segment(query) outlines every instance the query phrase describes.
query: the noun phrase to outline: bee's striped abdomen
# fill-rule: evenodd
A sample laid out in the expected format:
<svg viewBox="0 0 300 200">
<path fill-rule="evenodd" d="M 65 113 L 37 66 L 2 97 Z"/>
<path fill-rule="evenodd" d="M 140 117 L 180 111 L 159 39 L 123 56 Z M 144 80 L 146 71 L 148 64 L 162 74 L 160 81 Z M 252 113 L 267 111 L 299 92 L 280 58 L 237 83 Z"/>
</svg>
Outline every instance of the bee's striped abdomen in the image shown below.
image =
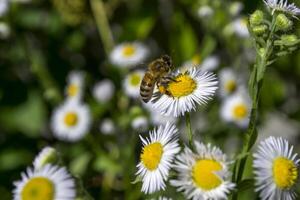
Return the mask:
<svg viewBox="0 0 300 200">
<path fill-rule="evenodd" d="M 146 103 L 151 99 L 153 92 L 155 81 L 155 79 L 152 74 L 148 71 L 147 71 L 144 76 L 142 82 L 140 86 L 140 94 L 142 98 L 142 100 Z"/>
</svg>

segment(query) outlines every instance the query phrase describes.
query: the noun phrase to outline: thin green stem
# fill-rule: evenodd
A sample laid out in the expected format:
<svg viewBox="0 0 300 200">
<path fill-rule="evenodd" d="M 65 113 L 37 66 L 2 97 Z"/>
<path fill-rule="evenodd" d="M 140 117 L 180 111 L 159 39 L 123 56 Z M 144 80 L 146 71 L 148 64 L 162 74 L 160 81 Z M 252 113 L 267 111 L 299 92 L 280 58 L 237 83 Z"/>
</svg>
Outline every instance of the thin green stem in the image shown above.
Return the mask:
<svg viewBox="0 0 300 200">
<path fill-rule="evenodd" d="M 114 45 L 114 43 L 111 30 L 109 26 L 109 25 L 105 9 L 102 0 L 90 0 L 90 2 L 92 10 L 100 37 L 102 41 L 105 52 L 107 56 L 109 55 Z"/>
<path fill-rule="evenodd" d="M 186 124 L 187 132 L 189 143 L 189 145 L 192 150 L 194 149 L 193 140 L 193 134 L 191 125 L 190 114 L 188 113 L 186 113 Z"/>
</svg>

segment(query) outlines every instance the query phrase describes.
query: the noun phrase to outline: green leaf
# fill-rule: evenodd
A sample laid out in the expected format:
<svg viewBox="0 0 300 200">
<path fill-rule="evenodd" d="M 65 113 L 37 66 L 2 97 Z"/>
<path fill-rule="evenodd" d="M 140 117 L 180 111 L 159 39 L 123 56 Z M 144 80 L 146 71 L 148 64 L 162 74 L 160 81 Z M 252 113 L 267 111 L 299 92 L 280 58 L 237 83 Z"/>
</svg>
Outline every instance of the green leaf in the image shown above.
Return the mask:
<svg viewBox="0 0 300 200">
<path fill-rule="evenodd" d="M 238 193 L 239 192 L 241 192 L 249 189 L 253 187 L 254 185 L 254 180 L 252 179 L 245 179 L 241 181 L 237 186 Z"/>
<path fill-rule="evenodd" d="M 70 164 L 70 171 L 73 173 L 71 174 L 82 175 L 86 172 L 89 162 L 90 162 L 92 157 L 90 153 L 88 152 L 83 152 L 75 158 Z"/>
</svg>

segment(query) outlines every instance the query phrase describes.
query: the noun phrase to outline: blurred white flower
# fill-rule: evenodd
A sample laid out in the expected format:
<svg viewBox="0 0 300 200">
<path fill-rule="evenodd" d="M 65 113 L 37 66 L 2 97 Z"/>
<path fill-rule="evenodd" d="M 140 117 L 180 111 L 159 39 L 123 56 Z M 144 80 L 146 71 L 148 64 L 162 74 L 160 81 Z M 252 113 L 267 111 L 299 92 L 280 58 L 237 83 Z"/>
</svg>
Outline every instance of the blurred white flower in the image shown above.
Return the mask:
<svg viewBox="0 0 300 200">
<path fill-rule="evenodd" d="M 58 156 L 57 152 L 54 148 L 50 147 L 44 147 L 35 158 L 33 162 L 34 168 L 34 170 L 38 170 L 42 169 L 45 165 L 50 164 L 56 164 L 54 163 L 58 161 Z"/>
<path fill-rule="evenodd" d="M 225 99 L 222 103 L 220 111 L 221 118 L 226 122 L 230 122 L 235 124 L 242 128 L 246 128 L 249 122 L 249 118 L 251 110 L 251 100 L 247 92 L 241 89 L 234 94 Z"/>
<path fill-rule="evenodd" d="M 139 116 L 135 118 L 134 118 L 131 123 L 131 125 L 133 129 L 138 131 L 142 131 L 142 132 L 147 130 L 149 126 L 149 123 L 147 117 L 143 116 Z"/>
<path fill-rule="evenodd" d="M 93 88 L 92 93 L 94 97 L 98 102 L 102 102 L 105 103 L 109 101 L 110 101 L 113 96 L 115 91 L 115 87 L 112 81 L 108 79 L 106 79 L 96 83 Z"/>
<path fill-rule="evenodd" d="M 66 94 L 68 100 L 81 101 L 83 96 L 84 82 L 84 73 L 81 71 L 71 71 L 68 76 L 67 81 L 67 86 L 65 90 L 65 94 Z"/>
<path fill-rule="evenodd" d="M 14 183 L 15 188 L 13 192 L 13 200 L 31 200 L 35 199 L 42 200 L 49 200 L 47 199 L 56 200 L 74 200 L 76 196 L 76 188 L 74 180 L 64 167 L 60 167 L 53 165 L 48 164 L 39 170 L 33 170 L 30 168 L 27 169 L 27 171 L 22 173 L 22 180 L 15 182 Z"/>
<path fill-rule="evenodd" d="M 100 124 L 100 127 L 99 128 L 101 133 L 106 135 L 110 135 L 114 133 L 116 131 L 115 124 L 111 119 L 107 118 L 105 118 L 105 120 L 104 118 Z"/>
<path fill-rule="evenodd" d="M 86 105 L 82 103 L 75 101 L 66 101 L 66 102 L 54 110 L 51 121 L 51 127 L 53 131 L 55 137 L 61 140 L 70 141 L 77 141 L 84 137 L 88 132 L 90 128 L 91 123 L 91 119 L 89 107 Z"/>
<path fill-rule="evenodd" d="M 155 125 L 164 125 L 169 122 L 169 123 L 176 124 L 178 120 L 178 118 L 170 116 L 167 116 L 163 115 L 156 111 L 152 109 L 151 111 L 149 108 L 150 112 L 150 116 L 151 122 Z"/>
<path fill-rule="evenodd" d="M 178 191 L 182 191 L 185 195 L 187 199 L 199 200 L 214 199 L 226 199 L 228 194 L 236 185 L 230 181 L 229 161 L 227 160 L 227 156 L 217 147 L 210 144 L 206 144 L 195 142 L 195 150 L 194 152 L 186 146 L 182 153 L 176 157 L 174 168 L 178 174 L 176 180 L 171 180 L 171 185 L 176 186 Z"/>
<path fill-rule="evenodd" d="M 201 18 L 205 18 L 205 19 L 210 17 L 214 14 L 214 10 L 209 6 L 208 5 L 204 5 L 200 7 L 199 7 L 197 11 L 198 16 Z"/>
<path fill-rule="evenodd" d="M 232 69 L 230 68 L 223 68 L 219 73 L 219 78 L 220 82 L 219 87 L 219 93 L 222 98 L 226 97 L 232 94 L 237 91 L 240 86 L 241 88 L 241 83 L 240 83 L 238 74 Z"/>
<path fill-rule="evenodd" d="M 126 94 L 130 97 L 135 98 L 139 98 L 140 96 L 140 85 L 145 72 L 142 70 L 136 70 L 134 71 L 129 73 L 125 78 L 123 82 L 123 87 Z"/>
<path fill-rule="evenodd" d="M 290 4 L 289 4 L 287 0 L 263 0 L 266 5 L 271 11 L 271 12 L 273 15 L 275 11 L 279 11 L 284 12 L 293 16 L 299 15 L 300 14 L 300 10 L 294 3 Z"/>
<path fill-rule="evenodd" d="M 130 68 L 135 66 L 144 62 L 149 55 L 149 49 L 143 44 L 139 42 L 125 42 L 127 43 L 122 43 L 116 46 L 112 51 L 110 55 L 110 59 L 111 63 L 117 66 L 122 67 L 128 67 Z"/>
<path fill-rule="evenodd" d="M 7 23 L 1 22 L 0 23 L 0 38 L 3 39 L 7 39 L 9 36 L 11 32 L 10 28 Z"/>
<path fill-rule="evenodd" d="M 235 1 L 237 2 L 232 2 L 231 4 L 230 2 L 229 11 L 232 16 L 236 16 L 240 14 L 244 7 L 243 3 L 239 2 Z"/>
<path fill-rule="evenodd" d="M 236 19 L 225 27 L 224 32 L 229 35 L 234 34 L 241 38 L 249 38 L 250 35 L 247 26 L 247 22 L 246 18 L 243 18 L 241 17 Z"/>
<path fill-rule="evenodd" d="M 213 55 L 211 56 L 210 56 L 204 59 L 202 63 L 200 65 L 200 69 L 203 71 L 213 71 L 218 68 L 219 64 L 220 64 L 220 60 L 218 56 Z"/>
<path fill-rule="evenodd" d="M 9 8 L 9 0 L 0 0 L 0 17 L 4 16 L 7 12 Z"/>
</svg>

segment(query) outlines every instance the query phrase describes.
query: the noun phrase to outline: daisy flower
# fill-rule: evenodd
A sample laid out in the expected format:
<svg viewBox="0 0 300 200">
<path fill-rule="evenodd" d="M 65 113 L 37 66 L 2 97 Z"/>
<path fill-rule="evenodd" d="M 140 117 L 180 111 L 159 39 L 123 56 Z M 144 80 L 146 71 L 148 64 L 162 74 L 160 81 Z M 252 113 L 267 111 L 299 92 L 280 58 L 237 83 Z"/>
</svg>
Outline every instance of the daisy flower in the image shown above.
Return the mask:
<svg viewBox="0 0 300 200">
<path fill-rule="evenodd" d="M 76 195 L 75 182 L 69 174 L 65 168 L 61 168 L 57 166 L 49 165 L 45 165 L 42 169 L 38 170 L 33 170 L 30 168 L 28 168 L 26 173 L 22 173 L 22 180 L 20 181 L 14 182 L 15 188 L 13 192 L 13 199 L 16 200 L 73 200 Z"/>
<path fill-rule="evenodd" d="M 160 126 L 149 133 L 150 137 L 145 139 L 140 136 L 143 144 L 143 148 L 140 157 L 140 162 L 137 166 L 138 170 L 136 174 L 142 178 L 142 192 L 147 193 L 152 193 L 160 190 L 166 187 L 165 183 L 168 178 L 170 168 L 175 155 L 181 150 L 178 143 L 178 131 L 174 125 L 168 123 L 164 126 Z"/>
<path fill-rule="evenodd" d="M 37 170 L 38 170 L 45 166 L 46 164 L 55 163 L 58 159 L 57 151 L 54 148 L 50 147 L 44 147 L 40 153 L 36 156 L 33 162 L 34 169 Z"/>
<path fill-rule="evenodd" d="M 203 71 L 212 71 L 218 68 L 220 62 L 218 56 L 213 55 L 208 57 L 203 60 L 202 60 L 200 55 L 198 54 L 196 54 L 196 55 L 192 57 L 193 58 L 183 63 L 182 67 L 180 69 L 181 71 L 185 71 L 189 69 L 190 68 L 195 67 L 199 68 Z"/>
<path fill-rule="evenodd" d="M 225 68 L 221 70 L 219 76 L 220 80 L 219 91 L 221 97 L 225 97 L 230 95 L 237 91 L 239 84 L 238 76 L 236 72 L 230 68 Z"/>
<path fill-rule="evenodd" d="M 283 12 L 289 14 L 293 16 L 298 15 L 300 14 L 300 10 L 294 3 L 290 4 L 289 4 L 287 0 L 263 0 L 266 5 L 271 11 L 272 15 L 273 15 L 275 11 Z"/>
<path fill-rule="evenodd" d="M 273 199 L 290 200 L 297 199 L 296 191 L 295 191 L 297 183 L 299 180 L 299 166 L 300 160 L 297 154 L 293 152 L 293 146 L 289 145 L 288 141 L 280 137 L 276 138 L 274 137 L 270 137 L 260 142 L 257 152 L 253 154 L 254 159 L 253 164 L 254 171 L 256 183 L 256 189 L 259 193 L 260 198 L 263 200 Z"/>
<path fill-rule="evenodd" d="M 149 54 L 149 49 L 143 44 L 139 42 L 125 42 L 127 43 L 122 43 L 116 46 L 112 51 L 110 55 L 110 59 L 111 63 L 117 66 L 122 67 L 133 67 L 145 61 Z"/>
<path fill-rule="evenodd" d="M 51 127 L 53 131 L 55 137 L 62 140 L 69 141 L 77 141 L 84 137 L 87 132 L 88 132 L 90 127 L 91 121 L 90 111 L 88 106 L 82 103 L 80 103 L 76 101 L 66 101 L 63 105 L 59 106 L 54 112 L 52 116 Z"/>
<path fill-rule="evenodd" d="M 128 74 L 125 78 L 123 82 L 123 87 L 126 94 L 130 97 L 135 98 L 139 98 L 140 96 L 140 85 L 142 81 L 143 77 L 145 73 L 143 70 L 136 70 Z"/>
<path fill-rule="evenodd" d="M 115 129 L 115 125 L 114 123 L 111 119 L 107 118 L 103 120 L 100 125 L 99 129 L 101 133 L 106 135 L 110 135 L 114 133 L 116 128 Z"/>
<path fill-rule="evenodd" d="M 241 90 L 225 99 L 221 105 L 220 114 L 223 121 L 233 123 L 237 125 L 242 128 L 246 128 L 249 122 L 249 118 L 251 110 L 251 100 L 247 92 L 243 90 Z"/>
<path fill-rule="evenodd" d="M 115 91 L 115 87 L 111 80 L 107 79 L 101 81 L 96 83 L 93 88 L 92 93 L 94 97 L 98 102 L 102 102 L 105 103 L 109 101 L 110 101 L 113 96 Z"/>
<path fill-rule="evenodd" d="M 69 75 L 67 81 L 67 86 L 65 90 L 66 95 L 69 100 L 81 100 L 83 93 L 84 76 L 83 72 L 79 71 L 72 71 Z"/>
<path fill-rule="evenodd" d="M 176 81 L 170 81 L 168 85 L 164 87 L 160 87 L 158 92 L 155 93 L 152 104 L 153 108 L 165 115 L 177 117 L 185 114 L 185 112 L 189 112 L 196 109 L 197 104 L 204 104 L 211 99 L 215 92 L 217 88 L 217 84 L 216 75 L 210 72 L 203 72 L 199 69 L 193 67 L 183 73 L 178 71 L 171 77 Z"/>
<path fill-rule="evenodd" d="M 224 34 L 229 35 L 235 34 L 237 36 L 241 38 L 249 38 L 250 35 L 247 27 L 247 23 L 248 23 L 246 18 L 242 17 L 236 19 L 227 25 L 224 29 Z"/>
<path fill-rule="evenodd" d="M 226 199 L 228 194 L 235 186 L 235 184 L 229 181 L 230 173 L 228 167 L 228 162 L 225 154 L 217 147 L 213 146 L 209 144 L 206 145 L 202 143 L 195 142 L 195 153 L 190 149 L 187 146 L 182 153 L 176 157 L 174 169 L 178 172 L 178 176 L 176 180 L 171 180 L 171 184 L 176 187 L 178 191 L 182 191 L 188 199 L 198 200 L 215 199 Z"/>
<path fill-rule="evenodd" d="M 134 130 L 145 131 L 148 129 L 149 124 L 148 119 L 144 116 L 139 116 L 135 118 L 134 118 L 131 123 L 131 125 Z"/>
<path fill-rule="evenodd" d="M 235 1 L 237 2 L 232 2 L 229 7 L 229 12 L 232 16 L 236 16 L 240 14 L 244 7 L 244 5 L 240 2 Z"/>
</svg>

